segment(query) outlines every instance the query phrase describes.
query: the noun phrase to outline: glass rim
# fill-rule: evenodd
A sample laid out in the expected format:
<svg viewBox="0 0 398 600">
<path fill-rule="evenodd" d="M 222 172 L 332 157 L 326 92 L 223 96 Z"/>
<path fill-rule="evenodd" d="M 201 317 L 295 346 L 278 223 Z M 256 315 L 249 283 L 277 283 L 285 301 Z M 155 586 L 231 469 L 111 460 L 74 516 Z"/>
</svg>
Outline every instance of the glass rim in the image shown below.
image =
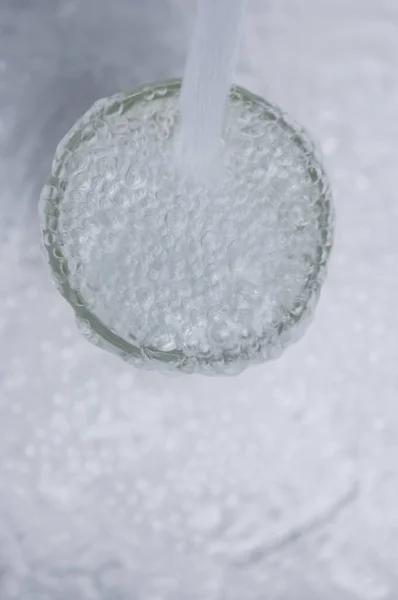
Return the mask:
<svg viewBox="0 0 398 600">
<path fill-rule="evenodd" d="M 224 364 L 237 362 L 236 358 L 231 360 L 225 351 L 215 358 L 198 354 L 189 355 L 180 349 L 165 351 L 128 341 L 102 322 L 85 304 L 78 291 L 73 288 L 68 279 L 69 269 L 56 236 L 49 226 L 50 220 L 58 226 L 59 210 L 65 188 L 63 182 L 58 179 L 64 159 L 73 153 L 74 149 L 91 138 L 81 134 L 88 115 L 96 110 L 100 112 L 105 107 L 107 116 L 117 113 L 124 114 L 146 94 L 162 89 L 167 91 L 162 97 L 177 96 L 181 88 L 182 79 L 173 79 L 144 85 L 131 92 L 119 93 L 96 101 L 78 120 L 60 142 L 55 153 L 51 171 L 41 194 L 40 203 L 42 242 L 48 262 L 60 293 L 72 308 L 79 323 L 87 323 L 92 333 L 98 337 L 96 341 L 89 335 L 90 341 L 109 350 L 127 360 L 131 358 L 141 360 L 150 356 L 151 360 L 170 364 L 180 370 L 184 363 L 193 358 L 198 364 L 209 365 L 220 362 Z M 321 182 L 327 181 L 325 173 L 314 146 L 303 128 L 294 123 L 281 111 L 278 120 L 278 124 L 291 131 L 294 143 L 304 152 L 313 156 L 312 164 L 308 168 L 310 177 L 314 181 L 318 179 L 319 195 L 317 202 L 321 207 L 318 218 L 318 229 L 322 231 L 322 241 L 330 240 L 329 244 L 317 248 L 318 260 L 314 263 L 315 267 L 305 283 L 291 310 L 287 310 L 276 326 L 276 330 L 279 336 L 287 333 L 305 320 L 306 313 L 311 313 L 311 307 L 318 299 L 324 277 L 319 274 L 326 266 L 332 246 L 334 215 L 330 186 L 321 190 Z M 270 118 L 275 120 L 275 105 L 240 86 L 233 85 L 229 94 L 236 92 L 251 101 L 268 109 Z M 258 338 L 259 343 L 267 341 L 267 333 L 262 338 Z M 257 362 L 262 362 L 266 360 L 259 355 Z M 316 172 L 320 171 L 322 176 L 319 180 Z M 51 195 L 45 193 L 51 187 Z M 315 172 L 314 165 L 320 170 Z M 249 362 L 256 362 L 252 357 Z"/>
</svg>

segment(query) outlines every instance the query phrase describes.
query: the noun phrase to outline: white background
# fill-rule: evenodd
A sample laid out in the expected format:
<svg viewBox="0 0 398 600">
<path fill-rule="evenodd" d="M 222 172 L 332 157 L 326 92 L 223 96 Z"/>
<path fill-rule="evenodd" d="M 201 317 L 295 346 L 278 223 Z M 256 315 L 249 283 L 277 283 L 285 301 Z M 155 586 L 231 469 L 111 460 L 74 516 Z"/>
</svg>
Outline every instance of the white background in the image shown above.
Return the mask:
<svg viewBox="0 0 398 600">
<path fill-rule="evenodd" d="M 281 105 L 308 129 L 321 147 L 333 188 L 337 219 L 334 253 L 316 317 L 306 337 L 276 362 L 253 369 L 235 379 L 173 378 L 138 372 L 79 338 L 70 309 L 54 289 L 40 253 L 36 211 L 38 196 L 58 140 L 97 97 L 181 75 L 195 7 L 189 0 L 0 0 L 0 597 L 5 600 L 167 599 L 288 600 L 333 599 L 392 600 L 398 597 L 398 264 L 398 3 L 394 0 L 249 0 L 244 22 L 237 82 Z M 235 565 L 233 557 L 246 555 L 245 564 Z M 221 548 L 227 548 L 228 559 L 218 557 Z"/>
</svg>

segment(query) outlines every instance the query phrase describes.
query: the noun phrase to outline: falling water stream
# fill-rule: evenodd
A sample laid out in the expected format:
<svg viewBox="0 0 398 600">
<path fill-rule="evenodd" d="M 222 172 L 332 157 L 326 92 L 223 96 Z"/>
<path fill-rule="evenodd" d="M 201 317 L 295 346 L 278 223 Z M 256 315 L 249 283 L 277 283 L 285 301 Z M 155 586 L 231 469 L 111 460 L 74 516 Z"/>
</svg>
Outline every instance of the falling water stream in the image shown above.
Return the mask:
<svg viewBox="0 0 398 600">
<path fill-rule="evenodd" d="M 238 53 L 240 27 L 245 0 L 202 0 L 197 3 L 197 15 L 184 75 L 181 96 L 182 142 L 180 150 L 187 166 L 194 170 L 211 165 L 217 154 L 220 143 L 227 97 L 232 81 Z"/>
</svg>

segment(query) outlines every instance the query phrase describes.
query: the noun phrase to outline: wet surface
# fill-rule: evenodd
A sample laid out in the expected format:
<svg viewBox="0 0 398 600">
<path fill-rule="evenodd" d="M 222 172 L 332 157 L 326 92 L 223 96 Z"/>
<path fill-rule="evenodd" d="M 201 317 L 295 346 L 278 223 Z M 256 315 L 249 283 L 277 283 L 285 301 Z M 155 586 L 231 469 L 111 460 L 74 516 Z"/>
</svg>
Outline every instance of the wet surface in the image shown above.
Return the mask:
<svg viewBox="0 0 398 600">
<path fill-rule="evenodd" d="M 337 217 L 335 246 L 328 277 L 315 321 L 303 340 L 275 362 L 232 379 L 172 378 L 136 371 L 79 338 L 70 310 L 54 289 L 40 253 L 36 212 L 38 196 L 58 140 L 96 98 L 145 83 L 181 75 L 194 4 L 181 1 L 100 1 L 1 0 L 0 9 L 0 593 L 1 599 L 139 599 L 318 600 L 391 600 L 397 597 L 398 529 L 396 502 L 398 491 L 398 320 L 395 309 L 398 287 L 396 274 L 398 206 L 395 192 L 398 154 L 398 8 L 395 0 L 248 1 L 237 82 L 279 104 L 308 128 L 320 145 L 333 188 Z"/>
</svg>

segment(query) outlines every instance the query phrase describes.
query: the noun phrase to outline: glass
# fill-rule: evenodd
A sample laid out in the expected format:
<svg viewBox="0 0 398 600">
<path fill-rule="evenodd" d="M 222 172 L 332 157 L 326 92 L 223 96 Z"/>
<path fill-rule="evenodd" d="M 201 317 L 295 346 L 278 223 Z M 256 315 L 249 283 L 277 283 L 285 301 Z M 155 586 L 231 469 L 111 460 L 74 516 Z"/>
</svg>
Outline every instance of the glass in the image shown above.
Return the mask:
<svg viewBox="0 0 398 600">
<path fill-rule="evenodd" d="M 273 277 L 280 282 L 285 278 L 284 290 L 278 292 L 284 299 L 277 298 L 270 310 L 271 316 L 267 324 L 262 324 L 259 330 L 240 333 L 235 343 L 221 345 L 219 350 L 206 350 L 189 347 L 185 340 L 169 349 L 165 349 L 153 341 L 139 338 L 134 331 L 128 335 L 123 335 L 124 327 L 118 330 L 95 310 L 71 277 L 71 259 L 66 256 L 59 228 L 60 218 L 65 210 L 66 198 L 78 152 L 90 154 L 90 145 L 106 122 L 114 139 L 123 134 L 122 119 L 134 119 L 134 111 L 139 104 L 157 102 L 171 98 L 177 103 L 181 82 L 177 80 L 145 87 L 131 94 L 120 94 L 97 102 L 77 123 L 58 146 L 51 173 L 41 197 L 41 209 L 44 246 L 49 263 L 60 292 L 73 308 L 81 332 L 91 342 L 114 353 L 140 367 L 215 374 L 236 374 L 249 365 L 278 357 L 287 346 L 301 337 L 313 315 L 325 274 L 333 236 L 333 211 L 329 184 L 315 150 L 306 133 L 292 122 L 276 107 L 240 87 L 232 88 L 230 104 L 244 101 L 249 114 L 257 113 L 273 129 L 286 135 L 297 156 L 297 161 L 301 161 L 307 174 L 309 192 L 307 205 L 276 207 L 274 211 L 275 230 L 282 231 L 283 220 L 289 223 L 289 231 L 284 238 L 306 228 L 309 221 L 313 224 L 310 234 L 312 238 L 307 250 L 300 247 L 300 238 L 290 244 L 289 254 L 281 242 L 281 250 L 272 247 L 271 234 L 255 240 L 259 248 L 264 247 L 264 255 L 269 241 L 268 251 L 275 257 L 285 252 L 285 263 Z M 299 283 L 285 273 L 285 265 L 301 252 L 305 270 Z M 249 123 L 246 129 L 253 137 L 254 146 L 261 143 L 256 140 L 257 131 Z M 239 238 L 234 241 L 236 255 L 244 251 Z M 267 282 L 262 274 L 260 278 L 260 293 L 264 294 Z M 222 307 L 218 307 L 213 316 L 216 322 L 221 320 Z M 175 136 L 175 128 L 167 131 L 169 138 Z M 255 223 L 262 214 L 256 214 L 252 218 Z M 72 193 L 85 194 L 77 189 Z M 260 213 L 267 209 L 265 204 Z"/>
</svg>

